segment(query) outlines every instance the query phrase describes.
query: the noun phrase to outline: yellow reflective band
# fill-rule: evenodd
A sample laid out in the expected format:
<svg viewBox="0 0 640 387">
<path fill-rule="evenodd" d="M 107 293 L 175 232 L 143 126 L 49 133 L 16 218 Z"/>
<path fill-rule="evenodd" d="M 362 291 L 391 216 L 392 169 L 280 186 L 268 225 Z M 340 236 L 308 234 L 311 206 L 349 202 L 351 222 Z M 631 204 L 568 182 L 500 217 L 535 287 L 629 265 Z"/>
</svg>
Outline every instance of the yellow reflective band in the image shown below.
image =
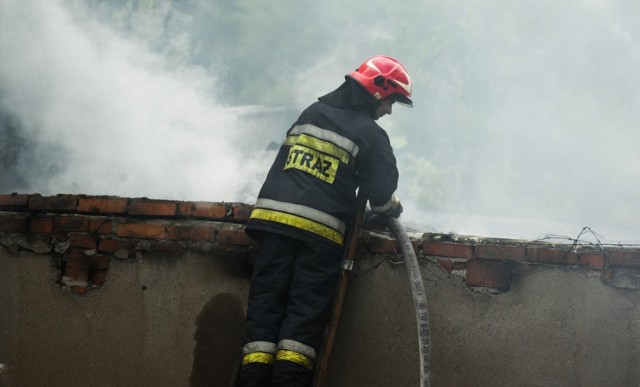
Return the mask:
<svg viewBox="0 0 640 387">
<path fill-rule="evenodd" d="M 257 208 L 252 211 L 250 218 L 271 221 L 299 228 L 321 236 L 330 240 L 342 246 L 344 242 L 344 236 L 339 232 L 329 227 L 308 219 L 294 215 L 282 212 L 271 210 Z"/>
<path fill-rule="evenodd" d="M 306 356 L 296 352 L 288 350 L 278 350 L 276 357 L 276 361 L 284 360 L 292 362 L 303 366 L 312 371 L 314 366 L 310 358 Z"/>
<path fill-rule="evenodd" d="M 334 182 L 339 162 L 339 160 L 331 156 L 301 145 L 294 145 L 289 150 L 288 158 L 283 169 L 285 170 L 293 168 L 306 172 L 330 184 Z"/>
<path fill-rule="evenodd" d="M 285 145 L 303 145 L 328 154 L 338 158 L 342 163 L 347 164 L 349 163 L 350 155 L 347 151 L 330 142 L 321 140 L 304 134 L 301 134 L 297 136 L 288 136 L 285 141 Z"/>
<path fill-rule="evenodd" d="M 255 352 L 244 355 L 242 359 L 242 365 L 246 365 L 252 363 L 257 363 L 272 364 L 274 361 L 274 355 L 270 353 L 260 352 Z"/>
<path fill-rule="evenodd" d="M 330 142 L 345 150 L 355 158 L 359 152 L 359 148 L 357 144 L 348 138 L 340 135 L 338 133 L 309 124 L 294 125 L 289 131 L 289 135 L 295 135 L 306 134 L 322 140 Z"/>
<path fill-rule="evenodd" d="M 307 206 L 285 202 L 262 198 L 260 198 L 256 201 L 255 208 L 261 208 L 278 211 L 290 214 L 294 214 L 314 221 L 329 227 L 340 232 L 340 233 L 344 235 L 346 227 L 344 223 L 335 217 L 326 213 Z M 275 353 L 275 348 L 273 352 Z"/>
</svg>

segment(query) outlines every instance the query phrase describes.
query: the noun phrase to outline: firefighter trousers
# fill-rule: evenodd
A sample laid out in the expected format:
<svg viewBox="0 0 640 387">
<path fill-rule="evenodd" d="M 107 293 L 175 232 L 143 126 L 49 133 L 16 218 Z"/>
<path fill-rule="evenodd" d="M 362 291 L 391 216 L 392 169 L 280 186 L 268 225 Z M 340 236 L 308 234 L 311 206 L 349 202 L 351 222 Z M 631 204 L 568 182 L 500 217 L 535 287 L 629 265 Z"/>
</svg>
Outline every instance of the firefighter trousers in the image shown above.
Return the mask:
<svg viewBox="0 0 640 387">
<path fill-rule="evenodd" d="M 242 387 L 257 386 L 310 386 L 312 382 L 314 362 L 322 343 L 325 325 L 329 316 L 343 254 L 335 247 L 317 242 L 311 243 L 276 234 L 266 233 L 263 238 L 261 250 L 255 265 L 251 284 L 245 330 L 245 341 L 240 379 Z"/>
</svg>

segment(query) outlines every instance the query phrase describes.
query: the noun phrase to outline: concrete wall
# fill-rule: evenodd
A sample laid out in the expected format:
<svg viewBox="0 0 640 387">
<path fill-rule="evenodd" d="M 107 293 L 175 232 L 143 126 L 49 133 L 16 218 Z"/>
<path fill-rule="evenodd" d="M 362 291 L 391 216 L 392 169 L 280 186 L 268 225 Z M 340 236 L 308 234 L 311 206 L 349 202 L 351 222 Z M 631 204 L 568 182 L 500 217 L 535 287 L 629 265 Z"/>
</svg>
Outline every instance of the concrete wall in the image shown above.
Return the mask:
<svg viewBox="0 0 640 387">
<path fill-rule="evenodd" d="M 2 248 L 0 252 L 0 303 L 3 307 L 0 316 L 0 362 L 6 366 L 0 374 L 0 386 L 189 386 L 228 386 L 241 343 L 242 325 L 249 281 L 245 272 L 227 259 L 193 254 L 177 256 L 155 256 L 132 262 L 115 261 L 111 264 L 108 281 L 99 291 L 83 296 L 62 291 L 56 282 L 59 276 L 51 257 L 25 253 L 15 257 Z"/>
<path fill-rule="evenodd" d="M 484 386 L 488 387 L 509 386 L 639 386 L 640 379 L 640 291 L 612 288 L 584 272 L 557 268 L 545 268 L 525 274 L 514 274 L 510 291 L 501 294 L 479 293 L 468 288 L 460 278 L 448 275 L 436 265 L 422 262 L 422 271 L 428 295 L 432 351 L 433 386 Z M 328 381 L 329 386 L 419 386 L 417 335 L 413 305 L 405 267 L 385 262 L 379 265 L 380 257 L 371 257 L 360 261 L 349 290 L 344 317 L 341 323 Z"/>
<path fill-rule="evenodd" d="M 252 206 L 240 203 L 181 202 L 153 199 L 74 195 L 0 194 L 0 387 L 47 386 L 230 386 L 238 365 L 250 275 L 250 261 L 260 247 L 242 230 Z M 602 246 L 574 241 L 562 244 L 412 232 L 409 238 L 419 259 L 428 294 L 431 329 L 433 386 L 607 386 L 640 387 L 640 249 L 636 246 Z M 417 328 L 406 268 L 398 261 L 396 240 L 385 230 L 368 229 L 359 234 L 356 263 L 328 371 L 325 387 L 370 386 L 419 386 Z"/>
<path fill-rule="evenodd" d="M 97 291 L 81 296 L 61 290 L 58 269 L 51 255 L 22 252 L 16 255 L 0 247 L 0 362 L 5 366 L 0 373 L 0 386 L 229 386 L 238 357 L 249 275 L 234 258 L 193 252 L 148 256 L 136 261 L 112 261 L 107 282 Z M 514 273 L 510 290 L 499 294 L 481 293 L 469 289 L 462 278 L 443 269 L 440 265 L 422 259 L 421 263 L 428 294 L 431 331 L 434 386 L 639 386 L 640 378 L 640 291 L 611 287 L 584 271 L 546 267 L 524 274 Z M 354 270 L 325 386 L 418 386 L 417 336 L 412 298 L 405 266 L 387 261 L 388 255 L 362 255 Z"/>
</svg>

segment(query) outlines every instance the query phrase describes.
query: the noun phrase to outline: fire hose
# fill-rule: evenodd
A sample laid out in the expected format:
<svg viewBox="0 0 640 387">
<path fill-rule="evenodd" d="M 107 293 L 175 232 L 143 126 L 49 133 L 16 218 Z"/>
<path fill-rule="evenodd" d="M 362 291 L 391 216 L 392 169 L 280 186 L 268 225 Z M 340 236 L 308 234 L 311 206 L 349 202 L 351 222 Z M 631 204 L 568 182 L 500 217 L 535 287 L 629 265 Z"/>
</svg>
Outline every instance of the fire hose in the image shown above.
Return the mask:
<svg viewBox="0 0 640 387">
<path fill-rule="evenodd" d="M 398 220 L 392 217 L 385 217 L 386 224 L 395 236 L 402 254 L 404 263 L 408 273 L 415 307 L 418 335 L 420 362 L 420 386 L 425 387 L 431 387 L 431 355 L 430 332 L 426 293 L 417 258 L 411 242 L 404 228 Z"/>
<path fill-rule="evenodd" d="M 417 323 L 420 369 L 420 387 L 431 387 L 431 357 L 430 332 L 426 293 L 418 261 L 412 244 L 404 228 L 398 220 L 390 216 L 374 215 L 367 217 L 367 223 L 385 224 L 395 236 L 408 274 L 413 297 Z M 316 371 L 317 371 L 314 386 L 319 387 L 323 385 L 325 375 L 327 370 L 328 360 L 332 348 L 336 330 L 348 282 L 348 273 L 351 269 L 350 267 L 342 271 L 336 299 L 336 305 L 331 323 L 327 342 Z M 356 227 L 349 239 L 351 247 L 347 249 L 346 260 L 352 264 L 359 232 L 359 226 L 362 222 L 365 204 L 361 203 L 355 222 Z"/>
</svg>

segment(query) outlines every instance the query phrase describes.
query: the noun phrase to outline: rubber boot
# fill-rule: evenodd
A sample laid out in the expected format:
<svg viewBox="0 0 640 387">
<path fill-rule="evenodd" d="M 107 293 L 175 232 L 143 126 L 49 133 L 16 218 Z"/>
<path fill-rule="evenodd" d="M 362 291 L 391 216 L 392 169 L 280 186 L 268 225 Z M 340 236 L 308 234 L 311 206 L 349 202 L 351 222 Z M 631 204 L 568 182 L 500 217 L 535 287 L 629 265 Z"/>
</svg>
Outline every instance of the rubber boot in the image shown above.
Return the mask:
<svg viewBox="0 0 640 387">
<path fill-rule="evenodd" d="M 285 360 L 276 360 L 273 365 L 273 371 L 271 383 L 270 387 L 311 387 L 313 382 L 313 371 L 301 365 Z"/>
<path fill-rule="evenodd" d="M 272 365 L 261 363 L 251 363 L 241 366 L 239 378 L 239 387 L 269 387 L 271 382 L 272 369 L 273 369 Z"/>
</svg>

